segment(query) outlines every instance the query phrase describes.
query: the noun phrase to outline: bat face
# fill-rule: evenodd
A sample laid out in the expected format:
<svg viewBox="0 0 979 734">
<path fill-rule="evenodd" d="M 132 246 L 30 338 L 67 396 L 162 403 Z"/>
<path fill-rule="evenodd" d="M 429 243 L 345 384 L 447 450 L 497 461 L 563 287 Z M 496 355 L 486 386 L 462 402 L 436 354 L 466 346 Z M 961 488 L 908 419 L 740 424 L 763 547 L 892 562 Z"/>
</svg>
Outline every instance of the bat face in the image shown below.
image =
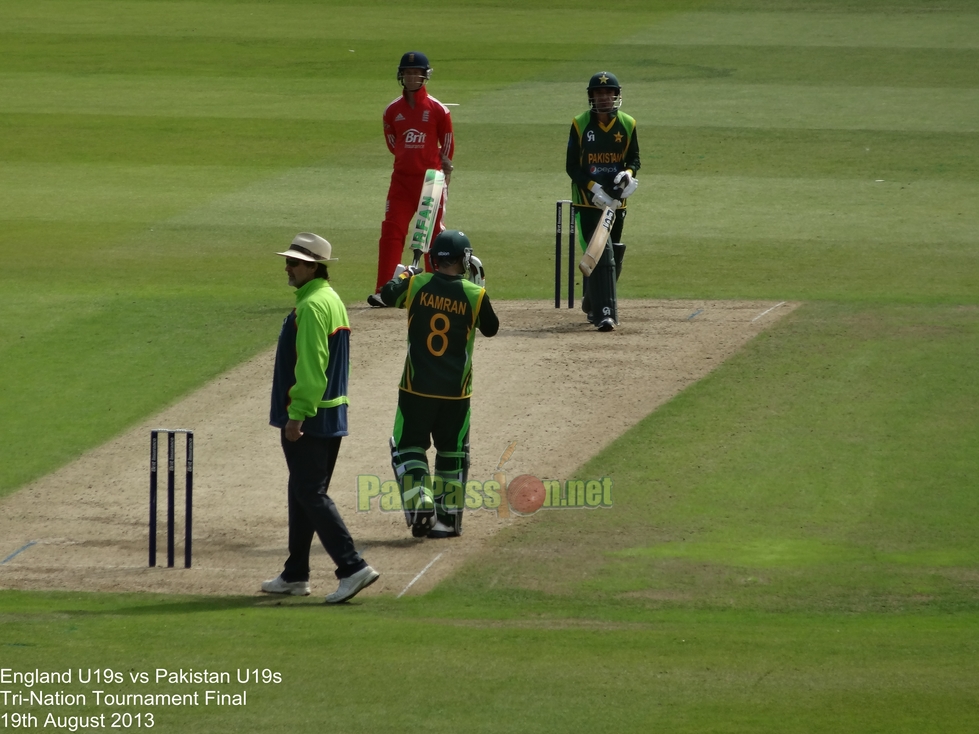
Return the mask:
<svg viewBox="0 0 979 734">
<path fill-rule="evenodd" d="M 601 218 L 590 240 L 587 248 L 579 264 L 579 270 L 586 276 L 590 276 L 603 252 L 615 220 L 615 209 L 607 206 L 603 211 Z"/>
<path fill-rule="evenodd" d="M 603 212 L 602 219 L 598 227 L 605 231 L 605 237 L 607 238 L 610 232 L 615 219 L 615 210 L 610 207 L 606 207 Z M 593 234 L 593 239 L 595 238 L 595 234 Z"/>
<path fill-rule="evenodd" d="M 432 238 L 434 224 L 442 197 L 445 181 L 444 173 L 430 168 L 427 172 L 410 232 L 410 248 L 423 254 L 428 252 Z"/>
<path fill-rule="evenodd" d="M 437 213 L 438 201 L 431 196 L 426 196 L 423 193 L 413 222 L 411 245 L 411 249 L 421 249 L 424 253 L 429 249 L 432 227 Z"/>
</svg>

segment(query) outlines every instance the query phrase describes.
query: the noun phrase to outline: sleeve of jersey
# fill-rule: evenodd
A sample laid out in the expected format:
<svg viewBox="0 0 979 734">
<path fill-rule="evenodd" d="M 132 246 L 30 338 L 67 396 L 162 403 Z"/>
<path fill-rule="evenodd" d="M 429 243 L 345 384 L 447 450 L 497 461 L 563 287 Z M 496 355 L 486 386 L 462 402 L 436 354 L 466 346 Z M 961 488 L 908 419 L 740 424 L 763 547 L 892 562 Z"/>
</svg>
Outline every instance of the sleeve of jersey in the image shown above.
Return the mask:
<svg viewBox="0 0 979 734">
<path fill-rule="evenodd" d="M 499 320 L 492 307 L 488 294 L 484 290 L 479 306 L 477 322 L 477 326 L 482 334 L 487 337 L 495 336 L 498 332 L 499 328 Z"/>
<path fill-rule="evenodd" d="M 454 136 L 451 117 L 446 108 L 441 118 L 441 122 L 439 128 L 440 154 L 451 159 L 454 157 Z"/>
<path fill-rule="evenodd" d="M 637 135 L 637 131 L 634 127 L 630 139 L 630 143 L 625 155 L 626 167 L 632 170 L 633 174 L 639 173 L 640 165 L 640 156 L 638 139 Z"/>
<path fill-rule="evenodd" d="M 401 308 L 403 308 L 405 299 L 412 277 L 406 273 L 402 273 L 399 277 L 393 279 L 383 286 L 380 292 L 381 299 L 386 305 Z"/>
<path fill-rule="evenodd" d="M 330 331 L 327 315 L 319 310 L 308 305 L 297 310 L 296 319 L 297 332 L 296 351 L 295 383 L 289 392 L 289 405 L 288 412 L 290 419 L 301 420 L 316 415 L 320 403 L 324 398 L 327 383 L 326 370 L 330 357 L 327 339 Z"/>
<path fill-rule="evenodd" d="M 590 179 L 586 173 L 582 170 L 581 161 L 580 133 L 577 120 L 573 120 L 569 134 L 566 164 L 566 171 L 573 183 L 582 189 L 588 190 Z"/>
<path fill-rule="evenodd" d="M 396 151 L 396 134 L 393 126 L 391 109 L 393 105 L 389 105 L 385 110 L 382 117 L 384 139 L 389 150 L 393 155 Z"/>
</svg>

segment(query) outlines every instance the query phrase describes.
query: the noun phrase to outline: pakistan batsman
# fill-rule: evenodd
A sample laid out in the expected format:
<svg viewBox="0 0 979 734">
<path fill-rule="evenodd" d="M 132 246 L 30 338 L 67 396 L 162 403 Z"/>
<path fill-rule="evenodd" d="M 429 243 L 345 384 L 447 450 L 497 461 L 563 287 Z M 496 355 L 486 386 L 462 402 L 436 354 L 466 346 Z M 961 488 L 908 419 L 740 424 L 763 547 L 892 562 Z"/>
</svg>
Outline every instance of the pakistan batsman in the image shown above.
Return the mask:
<svg viewBox="0 0 979 734">
<path fill-rule="evenodd" d="M 472 359 L 476 328 L 487 338 L 496 335 L 500 324 L 482 282 L 482 268 L 473 262 L 471 243 L 466 235 L 458 230 L 445 230 L 436 237 L 429 252 L 435 273 L 424 273 L 412 266 L 383 286 L 380 295 L 386 305 L 406 308 L 408 319 L 408 344 L 391 444 L 392 465 L 401 490 L 406 519 L 414 537 L 445 538 L 461 535 L 464 492 L 470 461 L 469 430 L 472 387 Z M 434 443 L 436 451 L 434 476 L 430 476 L 426 451 Z"/>
<path fill-rule="evenodd" d="M 622 101 L 621 87 L 615 75 L 608 72 L 599 72 L 591 77 L 587 89 L 590 108 L 573 119 L 568 142 L 566 170 L 572 181 L 572 200 L 575 206 L 580 245 L 585 249 L 606 207 L 616 207 L 616 215 L 609 242 L 590 277 L 585 279 L 582 306 L 590 321 L 601 331 L 612 331 L 618 323 L 616 285 L 626 248 L 621 239 L 626 212 L 626 200 L 638 187 L 635 175 L 641 166 L 635 119 L 619 110 Z"/>
</svg>

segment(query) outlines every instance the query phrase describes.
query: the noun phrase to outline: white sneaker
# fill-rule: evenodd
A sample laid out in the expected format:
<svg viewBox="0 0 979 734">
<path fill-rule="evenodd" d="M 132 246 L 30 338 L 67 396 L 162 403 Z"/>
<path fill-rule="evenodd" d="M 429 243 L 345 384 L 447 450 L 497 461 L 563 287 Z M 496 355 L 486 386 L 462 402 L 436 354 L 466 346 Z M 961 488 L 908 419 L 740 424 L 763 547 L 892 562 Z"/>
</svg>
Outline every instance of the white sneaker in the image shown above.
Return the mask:
<svg viewBox="0 0 979 734">
<path fill-rule="evenodd" d="M 310 585 L 308 581 L 288 582 L 284 581 L 280 575 L 273 579 L 264 581 L 261 586 L 261 591 L 268 593 L 289 594 L 289 595 L 306 596 L 310 595 Z"/>
<path fill-rule="evenodd" d="M 325 597 L 325 603 L 332 604 L 344 602 L 352 598 L 363 589 L 369 586 L 378 579 L 380 574 L 368 565 L 351 576 L 340 580 L 337 591 Z"/>
<path fill-rule="evenodd" d="M 384 303 L 379 294 L 372 294 L 368 296 L 367 301 L 370 306 L 376 308 L 386 308 L 387 304 Z"/>
</svg>

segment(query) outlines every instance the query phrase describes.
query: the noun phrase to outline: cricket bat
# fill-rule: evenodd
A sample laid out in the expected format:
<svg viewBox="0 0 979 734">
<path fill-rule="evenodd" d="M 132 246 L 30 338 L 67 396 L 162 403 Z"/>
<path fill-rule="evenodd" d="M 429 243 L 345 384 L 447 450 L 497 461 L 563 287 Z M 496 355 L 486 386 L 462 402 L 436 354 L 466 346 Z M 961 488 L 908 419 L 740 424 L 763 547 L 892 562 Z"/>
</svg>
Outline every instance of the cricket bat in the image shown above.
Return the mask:
<svg viewBox="0 0 979 734">
<path fill-rule="evenodd" d="M 417 267 L 425 253 L 429 251 L 433 235 L 434 224 L 440 204 L 445 184 L 445 176 L 442 170 L 427 169 L 417 208 L 410 231 L 410 247 L 414 251 L 412 265 Z"/>
<path fill-rule="evenodd" d="M 586 276 L 590 276 L 597 265 L 605 249 L 615 218 L 615 207 L 605 207 L 603 211 L 598 225 L 595 229 L 579 264 L 579 270 Z"/>
</svg>

